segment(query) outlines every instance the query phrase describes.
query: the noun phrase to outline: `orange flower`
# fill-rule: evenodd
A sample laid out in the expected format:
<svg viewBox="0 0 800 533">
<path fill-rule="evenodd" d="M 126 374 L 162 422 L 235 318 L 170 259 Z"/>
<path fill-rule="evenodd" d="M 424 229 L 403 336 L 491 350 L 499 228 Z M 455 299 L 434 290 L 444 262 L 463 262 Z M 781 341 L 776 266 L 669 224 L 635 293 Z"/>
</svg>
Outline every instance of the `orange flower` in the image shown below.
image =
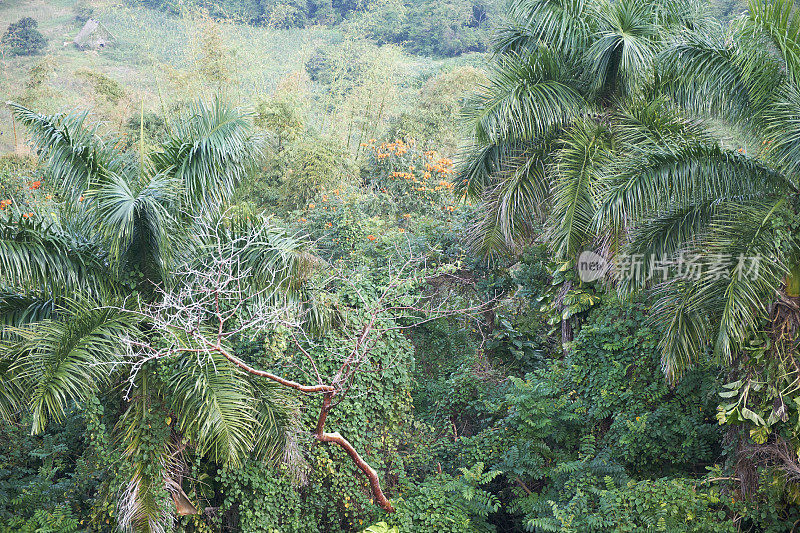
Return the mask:
<svg viewBox="0 0 800 533">
<path fill-rule="evenodd" d="M 81 202 L 84 200 L 84 196 L 80 196 L 78 201 Z"/>
<path fill-rule="evenodd" d="M 330 222 L 329 221 L 326 225 L 326 227 L 331 228 L 332 228 L 333 224 Z"/>
<path fill-rule="evenodd" d="M 322 200 L 323 202 L 327 202 L 328 201 L 328 197 L 327 195 L 323 195 Z"/>
<path fill-rule="evenodd" d="M 301 222 L 305 222 L 308 220 L 305 218 L 300 218 L 299 221 Z"/>
<path fill-rule="evenodd" d="M 405 213 L 407 214 L 403 214 L 403 217 L 407 219 L 410 219 L 412 215 L 409 213 Z"/>
<path fill-rule="evenodd" d="M 48 200 L 53 198 L 54 197 L 50 194 L 48 194 L 47 196 L 46 194 L 46 199 L 48 199 Z"/>
<path fill-rule="evenodd" d="M 310 203 L 308 207 L 310 208 L 308 209 L 313 209 L 315 208 L 315 204 L 314 203 Z"/>
<path fill-rule="evenodd" d="M 28 188 L 32 190 L 39 189 L 41 185 L 41 181 L 37 180 L 35 181 L 33 181 Z"/>
<path fill-rule="evenodd" d="M 376 239 L 377 238 L 373 235 L 371 234 L 367 236 L 367 239 L 371 241 L 375 241 Z"/>
<path fill-rule="evenodd" d="M 403 228 L 399 228 L 398 232 L 399 231 L 401 233 L 405 233 L 406 230 Z"/>
</svg>

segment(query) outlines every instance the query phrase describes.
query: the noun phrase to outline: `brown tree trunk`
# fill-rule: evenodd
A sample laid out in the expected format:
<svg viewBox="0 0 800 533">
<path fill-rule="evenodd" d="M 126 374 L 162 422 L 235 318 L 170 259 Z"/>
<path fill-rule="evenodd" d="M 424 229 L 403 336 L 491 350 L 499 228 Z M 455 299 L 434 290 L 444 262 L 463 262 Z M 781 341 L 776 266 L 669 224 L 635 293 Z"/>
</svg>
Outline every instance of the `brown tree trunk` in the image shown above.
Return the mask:
<svg viewBox="0 0 800 533">
<path fill-rule="evenodd" d="M 328 433 L 324 431 L 326 419 L 331 409 L 332 399 L 336 392 L 335 386 L 322 384 L 314 385 L 304 385 L 252 367 L 247 364 L 217 344 L 214 348 L 232 363 L 248 373 L 267 378 L 290 388 L 306 393 L 323 392 L 323 401 L 314 435 L 318 441 L 339 444 L 368 479 L 375 502 L 388 513 L 395 512 L 393 507 L 382 491 L 378 474 L 360 455 L 355 449 L 350 442 L 337 432 Z"/>
<path fill-rule="evenodd" d="M 380 485 L 379 477 L 376 471 L 364 460 L 347 439 L 337 432 L 325 432 L 324 427 L 326 419 L 331 407 L 331 402 L 334 392 L 325 392 L 323 399 L 323 403 L 315 432 L 315 438 L 321 442 L 334 443 L 342 447 L 355 464 L 365 475 L 368 479 L 375 502 L 388 513 L 394 512 L 394 508 L 384 494 Z"/>
</svg>

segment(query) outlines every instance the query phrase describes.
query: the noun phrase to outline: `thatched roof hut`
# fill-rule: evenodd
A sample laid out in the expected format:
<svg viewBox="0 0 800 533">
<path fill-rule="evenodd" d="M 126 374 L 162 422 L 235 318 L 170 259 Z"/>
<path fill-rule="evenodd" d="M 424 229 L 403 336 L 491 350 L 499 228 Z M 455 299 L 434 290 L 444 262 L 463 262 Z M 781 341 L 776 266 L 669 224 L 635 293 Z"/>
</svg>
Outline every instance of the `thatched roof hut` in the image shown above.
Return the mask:
<svg viewBox="0 0 800 533">
<path fill-rule="evenodd" d="M 75 38 L 73 42 L 80 50 L 98 50 L 114 44 L 115 40 L 113 36 L 99 21 L 89 18 L 79 33 Z"/>
</svg>

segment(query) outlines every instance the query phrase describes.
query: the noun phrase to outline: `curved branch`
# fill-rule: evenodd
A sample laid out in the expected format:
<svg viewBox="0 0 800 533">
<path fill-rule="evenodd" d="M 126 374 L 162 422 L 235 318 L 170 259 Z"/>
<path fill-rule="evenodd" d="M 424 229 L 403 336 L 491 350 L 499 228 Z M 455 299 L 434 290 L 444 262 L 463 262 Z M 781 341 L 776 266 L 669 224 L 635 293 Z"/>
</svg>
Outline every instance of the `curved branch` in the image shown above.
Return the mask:
<svg viewBox="0 0 800 533">
<path fill-rule="evenodd" d="M 243 370 L 251 374 L 269 379 L 286 386 L 305 393 L 313 393 L 318 392 L 331 393 L 335 391 L 334 386 L 321 384 L 317 385 L 304 385 L 294 381 L 285 379 L 271 373 L 253 368 L 228 352 L 219 345 L 215 348 L 228 360 Z"/>
<path fill-rule="evenodd" d="M 315 433 L 315 438 L 321 442 L 331 443 L 335 443 L 342 447 L 356 465 L 365 475 L 368 479 L 374 499 L 381 508 L 388 513 L 394 512 L 394 508 L 384 494 L 380 485 L 379 477 L 377 473 L 360 455 L 355 449 L 350 442 L 337 432 L 325 432 L 324 429 L 325 420 L 330 409 L 331 399 L 334 393 L 326 393 L 324 397 L 319 419 Z"/>
</svg>

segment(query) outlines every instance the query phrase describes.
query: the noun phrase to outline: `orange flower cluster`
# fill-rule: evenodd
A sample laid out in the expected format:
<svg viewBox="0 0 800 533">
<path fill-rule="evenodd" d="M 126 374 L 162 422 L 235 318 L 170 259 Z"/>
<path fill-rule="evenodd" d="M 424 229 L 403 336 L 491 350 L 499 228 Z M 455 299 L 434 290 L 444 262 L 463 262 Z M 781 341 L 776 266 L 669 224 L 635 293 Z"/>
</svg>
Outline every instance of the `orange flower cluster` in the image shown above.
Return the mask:
<svg viewBox="0 0 800 533">
<path fill-rule="evenodd" d="M 371 234 L 367 236 L 367 239 L 371 241 L 375 241 L 377 238 L 373 235 Z"/>
<path fill-rule="evenodd" d="M 414 146 L 413 140 L 407 143 L 400 139 L 399 139 L 390 143 L 381 143 L 376 149 L 376 157 L 379 159 L 384 159 L 390 157 L 392 154 L 401 156 L 407 153 L 409 149 Z"/>
<path fill-rule="evenodd" d="M 6 199 L 1 201 L 0 202 L 0 209 L 4 209 L 5 207 L 10 205 L 12 204 L 12 200 L 10 199 Z"/>
<path fill-rule="evenodd" d="M 24 219 L 25 218 L 29 218 L 33 216 L 35 214 L 32 212 L 28 212 L 30 213 L 25 213 L 22 215 Z"/>
<path fill-rule="evenodd" d="M 333 224 L 330 222 L 329 221 L 326 225 L 326 227 L 331 228 L 333 227 Z"/>
<path fill-rule="evenodd" d="M 454 174 L 452 159 L 441 157 L 438 152 L 432 150 L 424 151 L 416 149 L 414 141 L 397 140 L 393 142 L 385 142 L 379 145 L 369 145 L 375 159 L 376 175 L 373 180 L 382 185 L 381 192 L 389 192 L 397 197 L 405 211 L 407 202 L 424 205 L 423 209 L 428 209 L 428 204 L 435 209 L 439 209 L 442 204 L 447 204 L 452 201 L 448 199 L 454 187 L 450 180 L 450 174 Z"/>
<path fill-rule="evenodd" d="M 451 159 L 443 158 L 433 163 L 425 163 L 425 170 L 429 172 L 436 172 L 442 174 L 450 174 L 454 172 L 453 167 L 452 169 L 453 163 Z"/>
<path fill-rule="evenodd" d="M 33 181 L 29 186 L 29 189 L 34 190 L 39 189 L 41 186 L 41 180 L 35 180 L 37 181 Z"/>
<path fill-rule="evenodd" d="M 408 180 L 413 178 L 413 174 L 404 172 L 392 172 L 392 177 L 398 177 L 396 178 L 402 177 L 407 180 Z"/>
</svg>

